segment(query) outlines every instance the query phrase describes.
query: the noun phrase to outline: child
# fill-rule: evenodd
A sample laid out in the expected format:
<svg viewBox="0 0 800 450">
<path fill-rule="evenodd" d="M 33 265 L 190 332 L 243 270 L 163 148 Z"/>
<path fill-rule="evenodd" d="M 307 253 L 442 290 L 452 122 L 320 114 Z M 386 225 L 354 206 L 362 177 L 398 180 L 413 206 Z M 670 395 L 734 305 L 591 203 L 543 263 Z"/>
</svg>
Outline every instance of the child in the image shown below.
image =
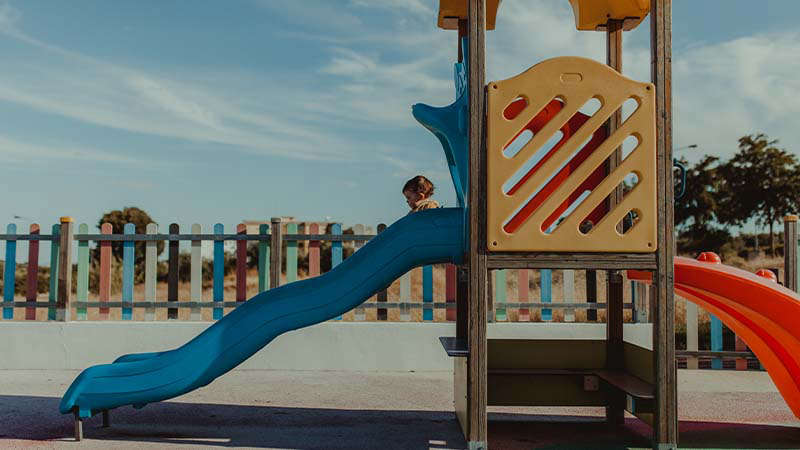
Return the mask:
<svg viewBox="0 0 800 450">
<path fill-rule="evenodd" d="M 436 201 L 430 198 L 434 192 L 434 185 L 424 176 L 418 175 L 406 182 L 402 191 L 411 210 L 409 213 L 421 211 L 426 209 L 437 208 L 440 206 Z"/>
</svg>

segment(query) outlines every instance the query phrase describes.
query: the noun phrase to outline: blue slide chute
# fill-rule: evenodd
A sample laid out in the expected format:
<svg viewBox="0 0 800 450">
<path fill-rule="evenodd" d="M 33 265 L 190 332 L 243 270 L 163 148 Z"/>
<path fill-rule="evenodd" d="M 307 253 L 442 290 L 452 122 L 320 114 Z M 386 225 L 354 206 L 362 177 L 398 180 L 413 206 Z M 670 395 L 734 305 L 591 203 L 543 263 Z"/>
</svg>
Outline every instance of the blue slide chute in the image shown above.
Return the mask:
<svg viewBox="0 0 800 450">
<path fill-rule="evenodd" d="M 278 287 L 258 294 L 181 347 L 170 351 L 123 356 L 112 364 L 98 365 L 86 369 L 75 379 L 62 398 L 59 409 L 63 413 L 77 412 L 82 419 L 101 411 L 128 405 L 137 407 L 175 397 L 206 385 L 244 361 L 282 333 L 329 320 L 354 308 L 412 268 L 435 263 L 461 263 L 463 255 L 463 208 L 442 208 L 428 210 L 406 216 L 389 227 L 336 267 L 323 275 Z"/>
</svg>

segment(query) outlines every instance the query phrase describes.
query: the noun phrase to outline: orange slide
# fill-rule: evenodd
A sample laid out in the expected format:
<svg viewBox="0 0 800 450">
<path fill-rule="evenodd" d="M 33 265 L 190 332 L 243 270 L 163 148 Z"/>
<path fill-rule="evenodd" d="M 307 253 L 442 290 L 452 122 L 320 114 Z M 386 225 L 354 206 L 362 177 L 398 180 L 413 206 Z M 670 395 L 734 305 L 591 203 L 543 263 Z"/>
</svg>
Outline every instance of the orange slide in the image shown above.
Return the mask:
<svg viewBox="0 0 800 450">
<path fill-rule="evenodd" d="M 781 394 L 796 417 L 800 418 L 800 322 L 800 295 L 778 284 L 773 280 L 739 269 L 721 264 L 718 257 L 712 253 L 704 253 L 699 260 L 682 257 L 675 257 L 674 268 L 675 290 L 677 294 L 695 303 L 716 316 L 744 340 L 766 369 Z M 629 271 L 629 279 L 650 281 L 651 272 Z"/>
</svg>

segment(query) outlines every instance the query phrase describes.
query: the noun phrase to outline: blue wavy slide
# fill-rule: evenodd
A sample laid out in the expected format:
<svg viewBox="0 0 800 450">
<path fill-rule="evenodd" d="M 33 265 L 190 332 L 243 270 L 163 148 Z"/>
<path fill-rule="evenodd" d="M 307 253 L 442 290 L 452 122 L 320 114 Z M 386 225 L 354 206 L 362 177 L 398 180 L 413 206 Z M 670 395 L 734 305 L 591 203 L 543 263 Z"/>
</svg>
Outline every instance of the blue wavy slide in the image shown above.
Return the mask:
<svg viewBox="0 0 800 450">
<path fill-rule="evenodd" d="M 460 263 L 463 256 L 463 208 L 442 208 L 423 211 L 402 218 L 373 239 L 331 271 L 320 276 L 292 283 L 258 294 L 181 347 L 170 351 L 123 356 L 112 364 L 97 365 L 84 370 L 74 381 L 63 396 L 59 407 L 62 413 L 76 413 L 84 419 L 101 411 L 127 405 L 138 407 L 175 397 L 206 385 L 241 363 L 282 333 L 332 319 L 357 306 L 407 271 L 417 266 L 445 262 Z"/>
</svg>

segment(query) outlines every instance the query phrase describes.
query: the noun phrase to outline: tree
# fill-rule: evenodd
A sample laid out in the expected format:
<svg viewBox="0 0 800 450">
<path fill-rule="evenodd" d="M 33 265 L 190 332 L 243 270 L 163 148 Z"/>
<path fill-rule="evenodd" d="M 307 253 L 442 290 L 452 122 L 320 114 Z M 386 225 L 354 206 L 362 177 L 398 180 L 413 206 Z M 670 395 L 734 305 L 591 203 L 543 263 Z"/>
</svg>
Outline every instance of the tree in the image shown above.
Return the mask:
<svg viewBox="0 0 800 450">
<path fill-rule="evenodd" d="M 147 225 L 154 222 L 147 213 L 138 207 L 126 207 L 121 210 L 115 210 L 105 213 L 99 220 L 97 226 L 99 230 L 105 222 L 112 225 L 112 234 L 122 234 L 124 231 L 124 225 L 128 223 L 134 223 L 136 234 L 145 234 Z M 141 281 L 143 274 L 143 264 L 145 257 L 145 241 L 136 241 L 134 245 L 135 249 L 134 253 L 137 281 Z M 111 241 L 111 254 L 120 262 L 123 256 L 123 243 L 120 241 Z M 99 263 L 100 259 L 100 248 L 98 245 L 92 253 L 92 259 L 95 263 Z M 163 241 L 157 241 L 156 246 L 157 256 L 163 252 L 165 245 Z"/>
<path fill-rule="evenodd" d="M 723 223 L 734 225 L 741 225 L 754 217 L 758 225 L 767 225 L 769 229 L 771 254 L 775 256 L 774 224 L 784 216 L 797 210 L 796 188 L 800 185 L 800 166 L 795 156 L 775 146 L 779 140 L 770 140 L 763 132 L 755 135 L 748 135 L 739 139 L 739 152 L 730 160 L 718 168 L 720 184 L 720 204 L 718 219 Z"/>
<path fill-rule="evenodd" d="M 699 229 L 705 228 L 715 219 L 718 208 L 717 195 L 719 184 L 716 165 L 720 159 L 706 154 L 703 159 L 690 168 L 685 160 L 680 161 L 687 166 L 686 181 L 684 195 L 680 200 L 676 200 L 674 210 L 674 220 L 676 227 L 684 229 L 692 228 Z"/>
<path fill-rule="evenodd" d="M 680 161 L 687 167 L 685 191 L 683 197 L 675 201 L 674 218 L 679 235 L 677 241 L 678 251 L 682 253 L 693 253 L 710 250 L 719 251 L 723 245 L 729 241 L 731 236 L 727 230 L 716 226 L 719 208 L 718 201 L 719 178 L 717 171 L 718 157 L 707 155 L 690 168 L 685 160 Z"/>
</svg>

